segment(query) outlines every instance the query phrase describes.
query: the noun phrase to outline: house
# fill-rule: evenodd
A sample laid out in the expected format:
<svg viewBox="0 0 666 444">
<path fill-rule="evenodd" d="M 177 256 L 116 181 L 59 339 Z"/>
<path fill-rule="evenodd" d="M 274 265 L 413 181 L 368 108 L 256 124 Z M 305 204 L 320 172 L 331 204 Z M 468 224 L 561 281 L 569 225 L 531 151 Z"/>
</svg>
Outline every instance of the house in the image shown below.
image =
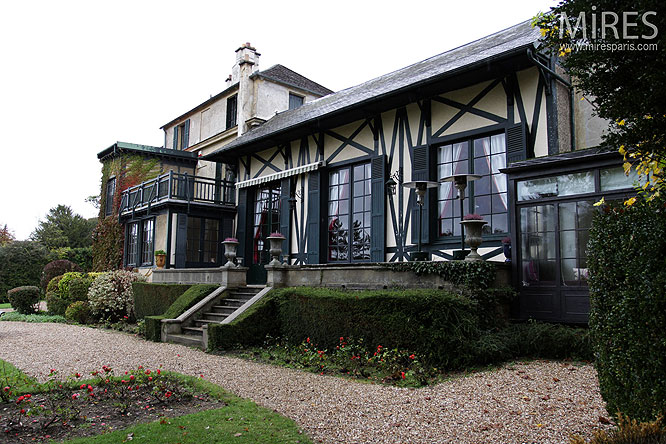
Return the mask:
<svg viewBox="0 0 666 444">
<path fill-rule="evenodd" d="M 222 236 L 233 232 L 239 241 L 238 255 L 247 269 L 247 283 L 265 284 L 270 257 L 268 236 L 277 231 L 284 235 L 282 260 L 293 267 L 353 269 L 366 264 L 412 260 L 420 250 L 431 260 L 450 260 L 462 256 L 460 217 L 467 212 L 481 215 L 486 222 L 480 254 L 487 260 L 505 262 L 501 240 L 511 237 L 511 276 L 520 296 L 513 316 L 574 323 L 586 322 L 589 310 L 585 245 L 596 199 L 619 199 L 631 192 L 632 179 L 624 176 L 618 153 L 597 148 L 607 124 L 594 116 L 588 101 L 582 100 L 555 59 L 539 52 L 539 30 L 525 22 L 356 86 L 312 100 L 305 99 L 302 105 L 271 116 L 248 117 L 229 140 L 221 132 L 190 145 L 184 134 L 200 131 L 204 123 L 195 123 L 205 104 L 165 125 L 166 147 L 201 153 L 198 164 L 212 173 L 213 165 L 223 165 L 218 178 L 226 179 L 221 194 L 223 202 L 198 206 L 188 200 L 189 215 L 173 205 L 164 210 L 169 227 L 155 245 L 166 245 L 172 268 L 205 263 L 187 260 L 191 251 L 206 251 L 202 243 L 209 239 L 218 264 L 220 236 L 208 239 L 204 231 L 179 236 L 209 216 L 223 224 Z M 157 209 L 157 205 L 132 205 L 132 190 L 124 190 L 130 204 L 121 211 L 129 226 Z M 190 175 L 164 188 L 196 196 Z M 462 211 L 452 177 L 469 174 Z M 417 193 L 407 185 L 427 181 L 434 187 L 423 190 L 422 206 L 417 204 Z"/>
<path fill-rule="evenodd" d="M 287 263 L 295 265 L 318 264 L 337 265 L 410 260 L 417 250 L 420 236 L 422 248 L 431 260 L 452 260 L 461 247 L 460 208 L 453 182 L 442 181 L 455 175 L 472 174 L 480 177 L 468 184 L 462 212 L 480 214 L 487 222 L 480 252 L 486 260 L 503 261 L 501 239 L 512 238 L 512 279 L 520 294 L 514 316 L 566 322 L 586 322 L 589 309 L 585 247 L 594 204 L 601 196 L 614 200 L 631 192 L 632 181 L 622 174 L 620 155 L 595 148 L 607 124 L 592 115 L 589 101 L 581 100 L 556 60 L 538 52 L 539 31 L 527 21 L 431 58 L 279 114 L 203 158 L 238 166 L 236 231 L 250 284 L 266 282 L 267 234 L 278 231 L 286 236 L 282 251 Z M 437 187 L 426 190 L 420 220 L 415 190 L 403 186 L 409 181 L 432 181 Z"/>
<path fill-rule="evenodd" d="M 154 251 L 161 249 L 167 251 L 167 266 L 180 268 L 220 266 L 223 262 L 221 241 L 234 233 L 234 223 L 236 215 L 235 165 L 202 160 L 202 156 L 216 150 L 280 112 L 302 106 L 332 91 L 281 65 L 275 65 L 263 71 L 259 69 L 260 54 L 248 42 L 236 49 L 236 60 L 224 90 L 162 126 L 165 138 L 164 147 L 158 147 L 118 142 L 100 152 L 97 157 L 103 164 L 102 193 L 100 219 L 110 218 L 124 228 L 112 252 L 117 254 L 117 265 L 139 269 L 145 272 L 154 266 Z M 109 265 L 113 260 L 99 261 Z M 98 257 L 105 253 L 99 250 Z"/>
</svg>

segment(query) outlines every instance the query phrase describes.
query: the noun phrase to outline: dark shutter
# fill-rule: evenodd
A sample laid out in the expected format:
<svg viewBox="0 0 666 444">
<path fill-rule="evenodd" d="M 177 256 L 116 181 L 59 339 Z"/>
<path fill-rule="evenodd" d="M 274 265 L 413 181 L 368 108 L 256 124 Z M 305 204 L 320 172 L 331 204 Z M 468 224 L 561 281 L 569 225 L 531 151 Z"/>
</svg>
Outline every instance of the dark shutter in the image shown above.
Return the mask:
<svg viewBox="0 0 666 444">
<path fill-rule="evenodd" d="M 385 204 L 386 198 L 385 193 L 386 171 L 386 162 L 384 154 L 372 158 L 371 163 L 371 192 L 372 196 L 371 215 L 371 247 L 370 254 L 372 262 L 385 262 L 385 228 L 386 224 L 385 217 Z"/>
<path fill-rule="evenodd" d="M 283 243 L 283 254 L 287 259 L 289 254 L 290 238 L 291 231 L 290 226 L 290 219 L 291 211 L 289 205 L 289 201 L 291 190 L 291 178 L 286 178 L 281 180 L 280 203 L 280 232 L 284 235 L 286 239 Z"/>
<path fill-rule="evenodd" d="M 181 148 L 183 150 L 189 147 L 189 141 L 190 123 L 190 119 L 189 119 L 185 121 L 183 128 L 183 144 Z"/>
<path fill-rule="evenodd" d="M 412 181 L 424 181 L 431 180 L 430 175 L 430 148 L 426 145 L 413 147 L 412 156 Z M 430 217 L 431 197 L 433 194 L 433 189 L 428 189 L 424 198 L 422 225 L 421 237 L 422 243 L 429 244 L 429 235 L 431 222 Z M 416 202 L 416 195 L 414 191 L 410 191 L 410 195 L 413 200 L 411 219 L 411 242 L 415 245 L 418 241 L 418 233 L 419 207 Z"/>
<path fill-rule="evenodd" d="M 177 214 L 176 235 L 175 250 L 176 248 L 175 261 L 175 268 L 185 268 L 186 257 L 187 243 L 187 214 Z"/>
<path fill-rule="evenodd" d="M 307 263 L 312 264 L 316 264 L 320 263 L 320 232 L 321 192 L 320 188 L 321 180 L 321 171 L 310 171 L 308 178 L 308 195 L 307 230 Z"/>
<path fill-rule="evenodd" d="M 177 148 L 178 150 L 178 131 L 179 127 L 178 126 L 174 126 L 173 131 L 173 142 L 172 149 L 176 150 Z"/>
<path fill-rule="evenodd" d="M 511 163 L 527 159 L 527 132 L 525 124 L 523 122 L 507 127 L 506 132 L 506 153 L 507 167 Z"/>
<path fill-rule="evenodd" d="M 250 266 L 250 258 L 246 253 L 248 243 L 247 240 L 247 222 L 248 200 L 248 188 L 241 188 L 238 193 L 237 217 L 236 236 L 239 242 L 238 253 L 239 256 L 244 258 L 243 266 Z"/>
</svg>

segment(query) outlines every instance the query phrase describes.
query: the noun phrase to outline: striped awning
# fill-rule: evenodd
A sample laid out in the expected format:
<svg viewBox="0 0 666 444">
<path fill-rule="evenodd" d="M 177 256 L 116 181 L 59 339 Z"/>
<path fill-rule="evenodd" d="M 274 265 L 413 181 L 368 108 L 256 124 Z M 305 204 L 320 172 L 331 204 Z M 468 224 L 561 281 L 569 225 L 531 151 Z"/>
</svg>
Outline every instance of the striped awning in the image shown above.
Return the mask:
<svg viewBox="0 0 666 444">
<path fill-rule="evenodd" d="M 303 173 L 319 169 L 320 167 L 324 166 L 325 162 L 320 161 L 289 169 L 276 173 L 258 177 L 236 183 L 236 187 L 239 189 L 248 187 L 281 179 Z"/>
</svg>

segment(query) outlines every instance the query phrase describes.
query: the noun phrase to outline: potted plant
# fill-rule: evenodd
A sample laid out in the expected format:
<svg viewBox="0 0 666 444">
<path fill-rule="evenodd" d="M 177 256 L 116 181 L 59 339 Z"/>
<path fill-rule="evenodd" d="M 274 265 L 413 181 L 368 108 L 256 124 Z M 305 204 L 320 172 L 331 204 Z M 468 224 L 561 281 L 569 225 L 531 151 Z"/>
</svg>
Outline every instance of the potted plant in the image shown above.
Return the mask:
<svg viewBox="0 0 666 444">
<path fill-rule="evenodd" d="M 464 261 L 483 261 L 482 257 L 478 254 L 477 250 L 483 240 L 482 235 L 483 226 L 487 224 L 483 217 L 477 214 L 466 214 L 461 222 L 465 230 L 465 243 L 470 246 L 470 253 L 465 257 Z"/>
<path fill-rule="evenodd" d="M 506 237 L 502 239 L 503 253 L 505 256 L 505 262 L 509 263 L 510 261 L 511 263 L 511 239 L 510 237 Z"/>
<path fill-rule="evenodd" d="M 157 268 L 162 269 L 164 268 L 166 261 L 166 253 L 165 251 L 160 249 L 160 250 L 155 251 L 154 256 L 155 254 Z"/>
<path fill-rule="evenodd" d="M 272 232 L 267 238 L 270 243 L 270 250 L 269 250 L 272 260 L 268 265 L 275 266 L 280 266 L 279 257 L 282 252 L 282 243 L 285 239 L 285 237 L 282 233 L 278 232 Z"/>
<path fill-rule="evenodd" d="M 236 266 L 235 261 L 237 254 L 237 248 L 239 244 L 238 239 L 234 237 L 228 237 L 222 242 L 225 248 L 225 252 L 224 254 L 227 259 L 227 263 L 224 266 L 228 268 L 234 267 Z"/>
</svg>

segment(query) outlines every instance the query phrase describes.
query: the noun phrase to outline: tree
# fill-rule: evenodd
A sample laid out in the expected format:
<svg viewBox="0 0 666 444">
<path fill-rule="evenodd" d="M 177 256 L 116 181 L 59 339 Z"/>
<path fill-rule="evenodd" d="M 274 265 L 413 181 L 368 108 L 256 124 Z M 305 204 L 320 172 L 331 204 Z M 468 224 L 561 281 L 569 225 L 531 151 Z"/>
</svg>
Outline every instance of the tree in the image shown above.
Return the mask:
<svg viewBox="0 0 666 444">
<path fill-rule="evenodd" d="M 11 242 L 15 240 L 15 239 L 14 235 L 12 231 L 8 229 L 7 225 L 5 223 L 4 228 L 0 229 L 0 246 Z"/>
<path fill-rule="evenodd" d="M 0 302 L 4 302 L 8 299 L 6 292 L 11 289 L 22 286 L 39 286 L 43 268 L 51 259 L 51 253 L 41 244 L 37 242 L 27 241 L 14 241 L 0 247 Z"/>
<path fill-rule="evenodd" d="M 610 130 L 604 137 L 604 144 L 618 149 L 625 159 L 625 171 L 635 168 L 639 174 L 649 179 L 643 189 L 649 200 L 666 192 L 666 18 L 661 0 L 565 0 L 549 12 L 535 16 L 534 22 L 541 30 L 545 50 L 558 57 L 564 68 L 571 74 L 575 87 L 587 95 L 595 107 L 597 115 L 611 122 Z"/>
<path fill-rule="evenodd" d="M 51 250 L 67 247 L 74 248 L 88 247 L 92 245 L 92 232 L 97 222 L 95 218 L 87 220 L 81 216 L 73 213 L 72 209 L 68 206 L 62 205 L 58 205 L 57 207 L 51 208 L 45 220 L 40 220 L 38 226 L 31 235 L 31 239 L 39 242 Z"/>
</svg>

